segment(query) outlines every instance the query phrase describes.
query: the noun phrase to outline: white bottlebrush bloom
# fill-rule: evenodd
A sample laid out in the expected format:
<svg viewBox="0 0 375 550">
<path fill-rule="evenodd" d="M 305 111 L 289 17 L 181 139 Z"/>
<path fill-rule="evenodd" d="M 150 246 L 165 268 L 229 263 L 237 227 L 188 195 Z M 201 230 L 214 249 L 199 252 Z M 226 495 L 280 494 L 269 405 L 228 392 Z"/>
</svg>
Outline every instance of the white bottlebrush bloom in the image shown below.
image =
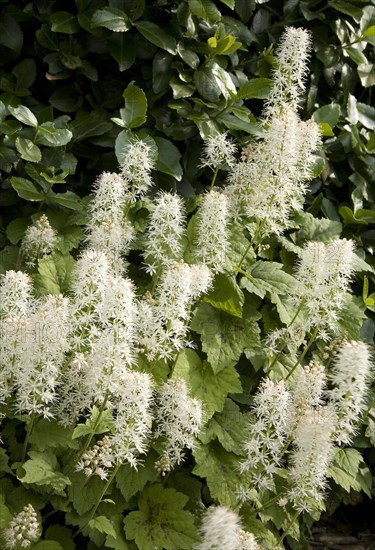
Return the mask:
<svg viewBox="0 0 375 550">
<path fill-rule="evenodd" d="M 99 333 L 96 339 L 92 344 L 90 352 L 86 357 L 91 368 L 92 378 L 94 382 L 93 391 L 99 401 L 103 399 L 107 390 L 115 394 L 121 388 L 123 376 L 127 368 L 134 363 L 134 331 L 136 308 L 133 283 L 129 279 L 119 276 L 109 276 L 108 281 L 108 286 L 104 289 L 101 301 L 96 306 Z"/>
<path fill-rule="evenodd" d="M 8 270 L 0 279 L 0 311 L 2 316 L 21 316 L 26 315 L 29 313 L 32 302 L 32 282 L 30 277 L 26 274 L 20 271 Z"/>
<path fill-rule="evenodd" d="M 291 428 L 290 422 L 291 418 L 291 393 L 286 389 L 284 381 L 276 383 L 267 378 L 260 383 L 257 394 L 255 395 L 253 409 L 255 418 L 248 424 L 248 435 L 244 443 L 244 449 L 246 456 L 240 467 L 242 472 L 250 471 L 253 484 L 258 488 L 272 488 L 272 478 L 277 468 L 281 462 L 287 436 Z"/>
<path fill-rule="evenodd" d="M 317 508 L 321 509 L 324 498 L 324 490 L 327 484 L 326 480 L 328 468 L 331 462 L 334 448 L 332 438 L 335 427 L 335 419 L 331 409 L 326 407 L 318 407 L 307 411 L 300 418 L 294 432 L 294 441 L 295 447 L 291 454 L 290 461 L 291 465 L 288 470 L 291 487 L 288 491 L 286 497 L 296 510 L 301 512 L 305 511 L 310 512 Z"/>
<path fill-rule="evenodd" d="M 297 375 L 293 387 L 293 412 L 296 422 L 300 416 L 306 411 L 314 407 L 319 406 L 323 404 L 323 392 L 327 382 L 324 366 L 317 362 L 311 361 L 308 365 L 302 368 Z"/>
<path fill-rule="evenodd" d="M 214 272 L 222 272 L 225 264 L 228 250 L 228 236 L 229 212 L 227 202 L 227 197 L 223 194 L 215 191 L 211 191 L 204 196 L 202 203 L 197 213 L 196 238 L 195 244 L 196 248 L 195 252 L 198 259 L 208 266 Z"/>
<path fill-rule="evenodd" d="M 107 255 L 102 251 L 86 249 L 80 256 L 75 265 L 72 278 L 72 338 L 72 346 L 75 350 L 80 351 L 87 349 L 93 341 L 97 340 L 98 334 L 98 307 L 103 301 L 110 278 L 113 274 L 113 270 Z"/>
<path fill-rule="evenodd" d="M 369 348 L 365 343 L 352 341 L 344 344 L 341 348 L 334 361 L 329 377 L 333 387 L 328 393 L 330 401 L 334 406 L 337 414 L 337 421 L 335 439 L 339 444 L 350 444 L 356 432 L 356 427 L 361 415 L 366 408 L 366 401 L 372 377 L 372 370 L 373 368 Z"/>
<path fill-rule="evenodd" d="M 156 425 L 154 437 L 162 436 L 164 440 L 163 454 L 156 465 L 157 468 L 164 473 L 172 469 L 176 464 L 180 464 L 183 459 L 185 448 L 191 449 L 194 447 L 195 437 L 199 432 L 203 419 L 203 411 L 202 404 L 199 400 L 195 399 L 190 396 L 186 382 L 180 378 L 167 380 L 159 389 L 156 399 L 155 417 Z"/>
<path fill-rule="evenodd" d="M 203 151 L 201 162 L 201 167 L 209 166 L 213 169 L 226 167 L 227 166 L 232 166 L 235 162 L 235 156 L 237 149 L 236 145 L 227 135 L 226 133 L 208 137 L 204 142 Z"/>
<path fill-rule="evenodd" d="M 190 344 L 187 339 L 188 324 L 191 314 L 191 306 L 198 297 L 209 289 L 212 281 L 212 274 L 206 265 L 190 265 L 180 261 L 172 264 L 163 272 L 156 291 L 155 305 L 151 308 L 144 307 L 142 312 L 150 316 L 143 315 L 142 333 L 145 334 L 147 320 L 150 324 L 150 329 L 153 323 L 159 339 L 163 334 L 167 352 L 165 358 L 169 355 L 171 350 L 178 350 Z M 161 328 L 157 329 L 158 324 Z M 142 339 L 145 343 L 144 336 Z"/>
<path fill-rule="evenodd" d="M 37 259 L 52 252 L 56 248 L 58 239 L 57 235 L 54 229 L 52 228 L 46 215 L 43 214 L 35 223 L 28 227 L 22 240 L 21 249 L 28 264 L 33 265 Z"/>
<path fill-rule="evenodd" d="M 15 365 L 16 406 L 18 411 L 24 413 L 37 413 L 49 418 L 52 414 L 51 407 L 56 399 L 60 376 L 60 372 L 65 360 L 65 354 L 70 348 L 69 336 L 70 332 L 70 307 L 68 298 L 58 295 L 46 295 L 38 304 L 30 320 L 29 330 L 26 335 L 25 344 L 17 365 Z"/>
<path fill-rule="evenodd" d="M 185 213 L 182 199 L 176 194 L 164 192 L 159 192 L 154 201 L 154 207 L 151 213 L 145 237 L 145 241 L 144 258 L 150 269 L 169 264 L 171 261 L 180 259 L 183 251 L 182 244 L 182 238 L 185 232 Z"/>
<path fill-rule="evenodd" d="M 76 353 L 69 363 L 67 364 L 62 373 L 61 382 L 58 393 L 58 399 L 53 405 L 53 415 L 65 427 L 73 424 L 83 414 L 89 412 L 94 396 L 94 391 L 95 385 L 92 370 L 83 353 Z"/>
<path fill-rule="evenodd" d="M 300 28 L 288 27 L 281 37 L 276 53 L 276 67 L 274 68 L 272 76 L 273 84 L 270 95 L 266 103 L 265 114 L 266 117 L 277 116 L 284 110 L 285 106 L 297 111 L 301 97 L 305 89 L 305 80 L 308 72 L 308 68 L 307 64 L 311 47 L 311 41 L 310 34 L 307 30 Z"/>
<path fill-rule="evenodd" d="M 147 373 L 142 373 L 128 370 L 123 377 L 123 382 L 121 387 L 115 397 L 114 422 L 114 430 L 110 437 L 110 441 L 114 457 L 117 462 L 127 462 L 135 469 L 140 461 L 139 456 L 147 452 L 151 435 L 153 392 L 152 376 Z"/>
<path fill-rule="evenodd" d="M 257 143 L 252 154 L 235 165 L 231 171 L 228 178 L 229 184 L 225 191 L 230 201 L 230 208 L 233 216 L 238 217 L 245 215 L 255 219 L 261 231 L 261 236 L 265 237 L 273 233 L 280 234 L 289 226 L 289 220 L 293 212 L 302 210 L 306 188 L 306 183 L 311 177 L 310 167 L 313 160 L 313 153 L 320 145 L 319 128 L 314 121 L 304 122 L 300 121 L 297 114 L 288 108 L 278 117 L 272 118 L 264 133 L 263 139 Z"/>
<path fill-rule="evenodd" d="M 308 327 L 319 328 L 318 336 L 326 340 L 330 333 L 336 334 L 338 330 L 339 311 L 343 308 L 348 295 L 349 285 L 354 266 L 355 257 L 353 240 L 337 239 L 326 244 L 319 242 L 308 242 L 301 251 L 295 276 L 298 282 L 293 299 L 300 304 L 302 299 L 308 311 Z"/>
<path fill-rule="evenodd" d="M 200 544 L 196 546 L 196 550 L 240 550 L 247 547 L 240 546 L 242 541 L 240 537 L 241 533 L 240 518 L 236 513 L 223 506 L 212 506 L 205 511 L 200 529 L 201 539 Z"/>
<path fill-rule="evenodd" d="M 108 436 L 105 436 L 83 454 L 81 460 L 77 463 L 76 468 L 77 471 L 83 471 L 86 476 L 89 477 L 93 475 L 97 475 L 102 479 L 107 479 L 108 475 L 108 471 L 113 465 L 113 454 L 111 445 Z"/>
<path fill-rule="evenodd" d="M 151 172 L 154 167 L 154 161 L 151 147 L 144 141 L 138 140 L 130 144 L 120 164 L 121 172 L 122 176 L 127 184 L 127 198 L 134 201 L 137 197 L 141 197 L 145 195 L 153 183 L 151 176 Z"/>
<path fill-rule="evenodd" d="M 126 187 L 124 179 L 119 174 L 103 172 L 95 183 L 94 193 L 94 197 L 89 206 L 89 220 L 87 224 L 87 244 L 91 249 L 104 251 L 112 261 L 112 265 L 116 270 L 120 272 L 122 263 L 121 256 L 127 252 L 130 244 L 134 236 L 134 232 L 131 224 L 125 217 L 124 211 L 126 203 Z"/>
<path fill-rule="evenodd" d="M 30 547 L 32 543 L 37 541 L 40 538 L 41 530 L 34 507 L 30 504 L 27 504 L 20 513 L 13 517 L 8 526 L 2 533 L 5 543 L 5 549 L 17 549 Z"/>
</svg>

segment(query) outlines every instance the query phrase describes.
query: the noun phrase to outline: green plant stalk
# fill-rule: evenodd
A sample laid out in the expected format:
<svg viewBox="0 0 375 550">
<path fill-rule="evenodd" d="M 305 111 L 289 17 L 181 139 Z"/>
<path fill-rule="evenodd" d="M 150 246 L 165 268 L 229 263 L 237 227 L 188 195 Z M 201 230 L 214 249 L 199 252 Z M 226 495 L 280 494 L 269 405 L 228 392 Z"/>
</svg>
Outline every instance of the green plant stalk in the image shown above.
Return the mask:
<svg viewBox="0 0 375 550">
<path fill-rule="evenodd" d="M 219 167 L 218 165 L 215 169 L 212 180 L 210 186 L 209 191 L 211 191 L 215 185 L 215 184 L 219 169 Z"/>
<path fill-rule="evenodd" d="M 316 338 L 319 328 L 320 327 L 316 327 L 310 338 L 308 342 L 305 346 L 303 351 L 301 355 L 292 368 L 284 380 L 288 380 L 295 370 L 300 364 L 304 358 L 314 342 Z"/>
<path fill-rule="evenodd" d="M 22 455 L 22 462 L 25 462 L 29 440 L 32 433 L 35 421 L 36 415 L 34 410 L 30 418 L 30 423 L 27 425 L 26 434 L 23 446 Z"/>
<path fill-rule="evenodd" d="M 305 301 L 304 297 L 301 301 L 299 306 L 293 318 L 287 328 L 290 328 L 293 324 L 297 318 L 302 309 L 305 302 Z M 280 357 L 286 346 L 286 343 L 282 348 L 276 355 L 272 361 L 269 367 L 270 368 L 272 368 Z"/>
<path fill-rule="evenodd" d="M 73 535 L 73 539 L 77 537 L 82 531 L 90 522 L 93 518 L 105 494 L 115 478 L 122 464 L 120 461 L 115 467 L 110 477 L 104 487 L 99 497 L 99 498 L 90 514 L 89 518 L 83 526 Z"/>
<path fill-rule="evenodd" d="M 278 548 L 278 547 L 287 535 L 293 525 L 297 519 L 299 515 L 299 512 L 296 512 L 287 526 L 285 530 L 278 540 L 277 543 L 276 548 Z"/>
<path fill-rule="evenodd" d="M 107 390 L 103 401 L 101 406 L 97 417 L 90 433 L 87 438 L 84 446 L 78 455 L 74 463 L 78 463 L 79 461 L 88 449 L 95 434 L 95 431 L 98 425 L 100 420 L 103 413 L 109 397 L 109 391 Z M 68 467 L 64 474 L 69 475 L 73 470 L 75 464 L 67 465 Z"/>
</svg>

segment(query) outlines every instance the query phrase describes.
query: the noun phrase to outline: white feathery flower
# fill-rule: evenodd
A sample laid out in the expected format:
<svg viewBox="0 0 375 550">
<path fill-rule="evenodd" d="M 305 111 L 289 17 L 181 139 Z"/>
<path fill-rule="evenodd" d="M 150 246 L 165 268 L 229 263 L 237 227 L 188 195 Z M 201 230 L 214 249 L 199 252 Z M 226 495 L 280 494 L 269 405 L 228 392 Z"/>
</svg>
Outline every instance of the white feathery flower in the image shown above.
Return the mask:
<svg viewBox="0 0 375 550">
<path fill-rule="evenodd" d="M 165 331 L 166 338 L 176 351 L 188 345 L 188 341 L 186 339 L 188 331 L 188 324 L 191 314 L 191 307 L 194 301 L 203 293 L 207 291 L 212 280 L 212 274 L 207 266 L 190 265 L 180 261 L 172 264 L 163 272 L 157 290 L 156 302 L 154 308 L 154 319 L 157 319 Z"/>
<path fill-rule="evenodd" d="M 41 530 L 34 507 L 30 504 L 28 504 L 11 520 L 7 528 L 3 530 L 2 534 L 5 541 L 5 549 L 11 549 L 28 548 L 31 544 L 39 539 L 41 535 Z"/>
<path fill-rule="evenodd" d="M 237 217 L 243 215 L 254 217 L 261 229 L 261 233 L 264 238 L 272 233 L 281 234 L 289 225 L 289 220 L 294 210 L 302 210 L 306 188 L 306 183 L 311 177 L 310 168 L 313 158 L 313 153 L 320 144 L 319 127 L 313 122 L 306 123 L 300 121 L 297 114 L 288 108 L 278 117 L 272 118 L 264 133 L 263 140 L 259 141 L 250 157 L 239 162 L 231 171 L 228 178 L 229 184 L 225 191 L 230 201 L 230 211 Z"/>
<path fill-rule="evenodd" d="M 208 266 L 215 272 L 222 272 L 226 261 L 228 246 L 228 236 L 229 214 L 227 197 L 222 193 L 215 191 L 211 191 L 204 195 L 202 203 L 197 213 L 197 221 L 196 254 L 198 259 Z"/>
<path fill-rule="evenodd" d="M 21 249 L 24 255 L 28 265 L 33 266 L 38 258 L 50 253 L 56 248 L 58 239 L 57 235 L 54 229 L 52 228 L 46 215 L 43 214 L 35 223 L 28 227 L 22 240 Z"/>
<path fill-rule="evenodd" d="M 308 242 L 301 252 L 295 276 L 299 284 L 292 299 L 299 303 L 303 300 L 309 313 L 308 320 L 309 327 L 319 328 L 318 336 L 327 339 L 327 332 L 335 334 L 338 329 L 339 312 L 343 307 L 347 298 L 350 279 L 354 269 L 355 252 L 353 240 L 337 239 L 326 244 L 321 242 Z"/>
<path fill-rule="evenodd" d="M 30 329 L 27 333 L 22 355 L 19 358 L 15 373 L 16 397 L 16 408 L 21 412 L 42 414 L 45 418 L 52 416 L 51 409 L 52 403 L 56 400 L 60 376 L 60 372 L 65 360 L 65 355 L 70 347 L 70 306 L 68 298 L 61 295 L 46 295 L 38 304 L 30 320 Z"/>
<path fill-rule="evenodd" d="M 127 198 L 133 201 L 137 198 L 145 195 L 153 183 L 151 176 L 151 171 L 154 167 L 154 160 L 153 160 L 151 147 L 145 141 L 137 140 L 129 145 L 120 165 L 122 176 L 128 185 Z"/>
<path fill-rule="evenodd" d="M 5 316 L 9 315 L 14 316 L 21 316 L 26 315 L 30 312 L 30 308 L 32 303 L 32 282 L 30 277 L 26 274 L 20 271 L 8 270 L 0 279 L 0 307 L 1 315 Z"/>
<path fill-rule="evenodd" d="M 284 110 L 285 106 L 297 111 L 300 101 L 301 96 L 305 89 L 305 81 L 308 70 L 307 64 L 311 47 L 311 41 L 310 34 L 307 30 L 300 28 L 288 27 L 281 37 L 276 53 L 276 65 L 272 75 L 273 84 L 270 95 L 267 101 L 264 114 L 266 117 L 277 116 Z"/>
<path fill-rule="evenodd" d="M 329 377 L 333 387 L 328 393 L 330 401 L 334 406 L 337 414 L 337 419 L 335 439 L 339 444 L 350 444 L 356 432 L 356 427 L 361 415 L 366 408 L 366 399 L 369 389 L 372 376 L 373 367 L 369 347 L 363 342 L 358 342 L 352 341 L 344 344 L 335 359 Z"/>
<path fill-rule="evenodd" d="M 123 377 L 122 385 L 115 397 L 114 424 L 114 431 L 109 437 L 114 457 L 117 462 L 128 462 L 135 470 L 140 461 L 139 455 L 146 453 L 151 435 L 153 392 L 153 386 L 151 374 L 143 373 L 127 370 Z"/>
<path fill-rule="evenodd" d="M 178 195 L 166 192 L 159 192 L 154 201 L 154 208 L 150 216 L 146 234 L 146 239 L 144 253 L 146 263 L 154 262 L 159 266 L 164 265 L 168 265 L 171 261 L 180 259 L 183 251 L 182 244 L 182 238 L 185 232 L 185 213 L 182 199 Z"/>
<path fill-rule="evenodd" d="M 213 273 L 207 265 L 201 264 L 190 264 L 191 282 L 190 280 L 191 296 L 194 301 L 203 294 L 207 293 L 210 289 L 212 285 L 213 277 Z"/>
<path fill-rule="evenodd" d="M 196 546 L 196 550 L 240 550 L 240 537 L 241 529 L 239 516 L 234 512 L 223 506 L 211 506 L 204 514 L 200 530 L 202 540 L 200 544 Z"/>
<path fill-rule="evenodd" d="M 226 167 L 227 166 L 232 166 L 235 162 L 235 156 L 237 149 L 236 145 L 227 135 L 227 133 L 223 133 L 208 137 L 204 142 L 202 159 L 201 160 L 201 167 L 209 166 L 213 169 Z"/>
<path fill-rule="evenodd" d="M 95 385 L 92 370 L 83 353 L 76 353 L 63 371 L 58 393 L 58 400 L 53 405 L 53 416 L 58 419 L 59 423 L 66 427 L 73 424 L 83 414 L 89 411 L 91 405 L 94 398 L 94 391 Z"/>
<path fill-rule="evenodd" d="M 293 387 L 293 405 L 295 421 L 308 410 L 312 408 L 323 404 L 323 394 L 326 384 L 326 376 L 324 366 L 317 362 L 311 361 L 307 366 L 302 367 L 295 379 Z"/>
<path fill-rule="evenodd" d="M 83 350 L 98 338 L 98 305 L 103 302 L 110 277 L 113 275 L 113 270 L 107 255 L 103 251 L 99 251 L 87 249 L 83 251 L 75 266 L 72 279 L 72 291 L 73 295 L 72 306 L 72 347 L 78 351 Z"/>
<path fill-rule="evenodd" d="M 129 280 L 119 276 L 109 276 L 108 281 L 108 286 L 104 289 L 101 301 L 96 305 L 98 334 L 96 338 L 91 344 L 90 352 L 85 355 L 91 371 L 91 380 L 92 386 L 91 390 L 95 396 L 95 400 L 102 401 L 108 390 L 115 395 L 122 389 L 123 377 L 126 373 L 128 367 L 134 363 L 134 332 L 136 308 L 133 283 Z"/>
<path fill-rule="evenodd" d="M 156 428 L 154 435 L 155 438 L 162 436 L 164 440 L 163 453 L 161 458 L 156 465 L 163 473 L 172 469 L 176 464 L 180 464 L 184 456 L 184 448 L 193 449 L 195 441 L 195 437 L 199 432 L 203 419 L 203 412 L 202 403 L 198 400 L 190 397 L 186 382 L 180 378 L 167 380 L 159 389 L 156 399 L 155 416 Z"/>
<path fill-rule="evenodd" d="M 324 498 L 324 490 L 327 484 L 326 480 L 328 468 L 331 462 L 334 448 L 332 438 L 335 427 L 335 419 L 330 407 L 318 407 L 307 411 L 300 418 L 294 432 L 294 442 L 295 446 L 290 459 L 291 465 L 288 470 L 291 487 L 288 491 L 286 497 L 296 510 L 301 512 L 305 511 L 311 512 L 315 509 L 321 509 Z"/>
<path fill-rule="evenodd" d="M 244 450 L 247 456 L 240 466 L 242 472 L 250 470 L 252 481 L 257 488 L 272 488 L 272 478 L 277 468 L 281 462 L 287 436 L 291 428 L 290 424 L 291 414 L 291 395 L 286 389 L 284 381 L 274 382 L 266 377 L 259 385 L 257 394 L 255 395 L 253 409 L 255 417 L 248 425 L 248 436 L 244 444 Z"/>
<path fill-rule="evenodd" d="M 126 202 L 126 191 L 124 179 L 119 174 L 103 172 L 95 183 L 95 195 L 89 206 L 90 217 L 87 226 L 87 240 L 88 245 L 91 249 L 100 250 L 106 253 L 111 260 L 113 268 L 120 272 L 122 263 L 121 255 L 126 253 L 130 243 L 134 236 L 134 231 L 131 224 L 124 216 L 124 209 Z"/>
</svg>

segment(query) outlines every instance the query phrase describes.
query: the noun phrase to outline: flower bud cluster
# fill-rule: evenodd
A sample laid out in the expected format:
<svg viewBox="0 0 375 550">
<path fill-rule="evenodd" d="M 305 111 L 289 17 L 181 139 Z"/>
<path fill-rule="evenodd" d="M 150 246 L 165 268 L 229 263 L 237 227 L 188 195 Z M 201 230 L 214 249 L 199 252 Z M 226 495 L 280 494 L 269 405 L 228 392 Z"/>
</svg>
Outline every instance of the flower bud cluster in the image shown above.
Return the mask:
<svg viewBox="0 0 375 550">
<path fill-rule="evenodd" d="M 102 479 L 107 479 L 108 473 L 108 469 L 112 468 L 113 464 L 113 454 L 111 445 L 108 436 L 105 436 L 92 447 L 83 454 L 81 460 L 77 463 L 76 468 L 77 471 L 83 471 L 86 476 L 89 477 L 93 475 L 97 475 Z"/>
<path fill-rule="evenodd" d="M 31 544 L 39 539 L 41 531 L 34 507 L 30 503 L 24 507 L 22 511 L 15 516 L 10 522 L 7 528 L 3 532 L 3 536 L 6 542 L 5 548 L 10 549 L 15 549 L 28 548 Z"/>
<path fill-rule="evenodd" d="M 55 230 L 52 228 L 46 215 L 43 214 L 34 224 L 28 227 L 22 240 L 21 249 L 29 266 L 33 266 L 36 260 L 54 251 L 58 243 L 58 238 Z"/>
</svg>

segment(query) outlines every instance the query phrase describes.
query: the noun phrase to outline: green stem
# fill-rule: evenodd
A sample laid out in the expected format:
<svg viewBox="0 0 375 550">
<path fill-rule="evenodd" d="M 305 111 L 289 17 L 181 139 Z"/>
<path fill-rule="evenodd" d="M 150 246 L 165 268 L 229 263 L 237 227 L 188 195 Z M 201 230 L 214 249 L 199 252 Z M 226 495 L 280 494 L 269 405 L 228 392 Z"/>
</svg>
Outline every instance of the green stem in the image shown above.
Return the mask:
<svg viewBox="0 0 375 550">
<path fill-rule="evenodd" d="M 219 169 L 219 167 L 218 165 L 215 169 L 214 173 L 210 186 L 209 190 L 210 192 L 213 188 L 215 184 Z"/>
<path fill-rule="evenodd" d="M 278 547 L 287 535 L 293 525 L 297 519 L 299 515 L 299 512 L 296 512 L 287 526 L 287 527 L 283 533 L 280 537 L 277 542 L 276 548 L 278 548 Z"/>
<path fill-rule="evenodd" d="M 98 425 L 100 420 L 103 413 L 109 397 L 109 391 L 107 390 L 105 397 L 101 406 L 97 417 L 92 428 L 91 432 L 88 436 L 85 444 L 75 461 L 75 464 L 78 463 L 79 461 L 88 449 L 95 434 L 95 431 Z M 74 464 L 71 464 L 64 473 L 68 476 L 73 470 Z"/>
<path fill-rule="evenodd" d="M 293 318 L 287 327 L 289 329 L 293 324 L 297 318 L 302 309 L 306 299 L 302 299 L 298 308 Z M 284 350 L 286 346 L 286 343 L 282 348 L 276 355 L 272 361 L 269 367 L 271 369 L 275 364 L 281 355 Z"/>
<path fill-rule="evenodd" d="M 27 449 L 30 437 L 34 426 L 35 418 L 36 416 L 34 411 L 31 416 L 31 419 L 29 424 L 26 430 L 26 434 L 23 446 L 22 455 L 22 462 L 25 462 L 26 459 Z"/>
<path fill-rule="evenodd" d="M 288 380 L 295 370 L 300 364 L 304 358 L 314 342 L 316 338 L 319 328 L 320 327 L 316 327 L 316 328 L 312 334 L 309 341 L 308 342 L 305 346 L 303 352 L 286 377 L 285 380 Z"/>
<path fill-rule="evenodd" d="M 364 413 L 360 421 L 360 424 L 361 426 L 366 419 L 369 414 L 374 406 L 375 406 L 375 397 L 371 402 L 369 406 Z"/>
<path fill-rule="evenodd" d="M 281 497 L 280 496 L 279 494 L 268 501 L 262 506 L 254 511 L 254 514 L 257 514 L 262 511 L 268 508 L 279 501 Z"/>
<path fill-rule="evenodd" d="M 94 507 L 88 519 L 84 525 L 74 534 L 72 538 L 76 538 L 89 523 L 93 518 L 102 500 L 108 489 L 112 483 L 118 472 L 122 464 L 120 461 L 115 467 L 111 475 L 100 494 L 99 498 Z"/>
</svg>

